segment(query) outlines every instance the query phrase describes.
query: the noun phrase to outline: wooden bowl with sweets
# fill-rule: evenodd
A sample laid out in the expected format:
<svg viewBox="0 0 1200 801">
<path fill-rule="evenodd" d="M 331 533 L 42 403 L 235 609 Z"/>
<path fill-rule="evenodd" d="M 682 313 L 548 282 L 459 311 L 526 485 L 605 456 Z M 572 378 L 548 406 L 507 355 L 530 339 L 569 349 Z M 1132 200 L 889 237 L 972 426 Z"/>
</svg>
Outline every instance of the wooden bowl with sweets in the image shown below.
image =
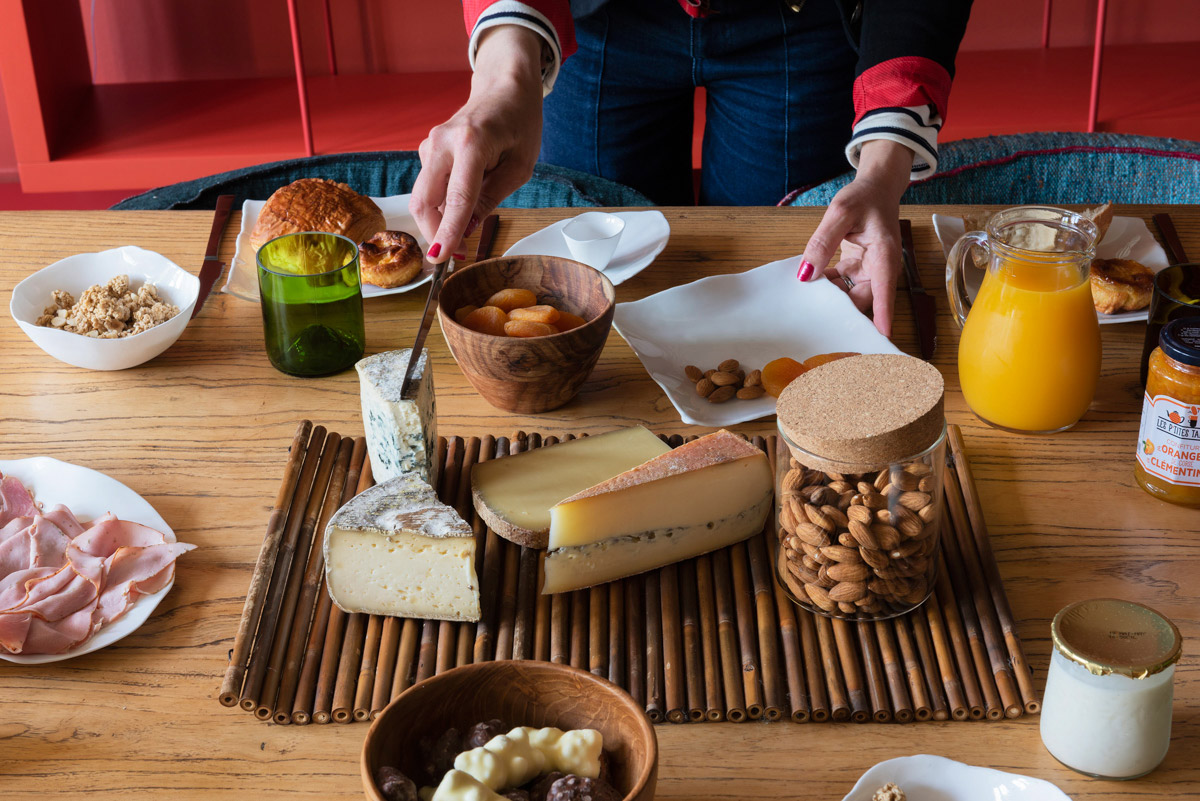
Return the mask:
<svg viewBox="0 0 1200 801">
<path fill-rule="evenodd" d="M 580 262 L 558 257 L 530 255 L 489 259 L 461 269 L 447 277 L 439 298 L 438 315 L 443 334 L 464 375 L 484 399 L 499 409 L 524 414 L 538 413 L 558 408 L 576 396 L 593 369 L 606 342 L 613 319 L 616 292 L 606 275 Z"/>
<path fill-rule="evenodd" d="M 588 672 L 563 665 L 532 661 L 496 661 L 468 665 L 447 671 L 416 684 L 393 700 L 371 725 L 363 747 L 360 766 L 365 796 L 371 801 L 387 801 L 414 796 L 417 787 L 439 787 L 445 792 L 455 786 L 485 780 L 491 783 L 490 792 L 502 797 L 516 781 L 532 801 L 543 801 L 573 787 L 598 801 L 652 801 L 655 793 L 658 755 L 656 735 L 643 709 L 621 688 Z M 530 767 L 530 748 L 542 750 L 538 766 Z M 475 787 L 480 797 L 492 797 Z"/>
</svg>

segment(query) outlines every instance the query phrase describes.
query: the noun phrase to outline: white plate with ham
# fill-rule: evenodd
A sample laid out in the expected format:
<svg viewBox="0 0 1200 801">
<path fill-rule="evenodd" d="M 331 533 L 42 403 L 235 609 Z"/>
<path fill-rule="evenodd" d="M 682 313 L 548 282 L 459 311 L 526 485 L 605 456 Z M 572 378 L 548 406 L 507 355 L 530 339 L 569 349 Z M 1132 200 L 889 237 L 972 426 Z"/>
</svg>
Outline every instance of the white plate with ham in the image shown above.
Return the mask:
<svg viewBox="0 0 1200 801">
<path fill-rule="evenodd" d="M 73 658 L 108 646 L 136 630 L 144 623 L 173 586 L 175 557 L 195 546 L 178 543 L 172 530 L 151 505 L 127 486 L 97 471 L 44 456 L 0 463 L 0 659 L 21 664 L 41 664 Z"/>
</svg>

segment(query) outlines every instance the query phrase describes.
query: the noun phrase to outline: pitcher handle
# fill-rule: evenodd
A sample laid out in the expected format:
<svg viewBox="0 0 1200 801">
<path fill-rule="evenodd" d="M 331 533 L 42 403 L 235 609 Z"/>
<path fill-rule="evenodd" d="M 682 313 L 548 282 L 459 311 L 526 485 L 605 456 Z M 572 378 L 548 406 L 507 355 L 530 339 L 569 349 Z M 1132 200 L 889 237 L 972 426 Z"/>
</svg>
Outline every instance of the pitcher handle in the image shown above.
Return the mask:
<svg viewBox="0 0 1200 801">
<path fill-rule="evenodd" d="M 990 261 L 990 252 L 986 233 L 982 231 L 972 231 L 967 233 L 953 245 L 947 259 L 946 279 L 947 291 L 953 314 L 960 328 L 964 325 L 971 306 L 971 302 L 966 292 L 963 274 L 974 247 L 980 247 L 987 253 Z"/>
</svg>

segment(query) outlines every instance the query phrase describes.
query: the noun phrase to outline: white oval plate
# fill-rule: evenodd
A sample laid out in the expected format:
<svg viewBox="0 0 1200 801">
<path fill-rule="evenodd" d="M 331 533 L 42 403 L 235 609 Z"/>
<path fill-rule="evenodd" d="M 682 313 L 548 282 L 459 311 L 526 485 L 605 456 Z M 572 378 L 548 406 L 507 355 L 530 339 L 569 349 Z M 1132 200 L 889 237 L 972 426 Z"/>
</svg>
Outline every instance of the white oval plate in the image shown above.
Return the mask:
<svg viewBox="0 0 1200 801">
<path fill-rule="evenodd" d="M 1142 218 L 1116 216 L 1113 219 L 1108 230 L 1096 249 L 1096 258 L 1113 259 L 1131 259 L 1137 261 L 1156 273 L 1168 266 L 1167 255 Z M 947 258 L 951 248 L 965 233 L 965 224 L 962 218 L 950 215 L 934 214 L 932 218 L 936 234 Z M 1108 314 L 1096 312 L 1100 324 L 1146 321 L 1148 317 L 1148 308 L 1136 311 Z M 972 269 L 965 272 L 967 291 L 972 301 L 982 281 L 983 270 Z"/>
<path fill-rule="evenodd" d="M 668 244 L 670 233 L 670 226 L 663 214 L 657 210 L 617 212 L 613 215 L 623 219 L 626 224 L 612 258 L 603 271 L 615 286 L 631 278 L 649 266 Z M 562 233 L 563 229 L 574 217 L 561 220 L 526 237 L 516 243 L 505 252 L 503 256 L 532 255 L 554 256 L 575 260 Z"/>
<path fill-rule="evenodd" d="M 87 523 L 111 511 L 119 518 L 148 526 L 162 532 L 169 543 L 177 541 L 174 532 L 148 502 L 124 484 L 97 471 L 48 457 L 35 457 L 19 460 L 0 460 L 0 473 L 19 478 L 45 510 L 59 504 L 66 505 L 81 522 Z M 69 659 L 92 652 L 112 644 L 130 634 L 142 625 L 170 590 L 174 582 L 174 578 L 158 592 L 140 597 L 118 620 L 104 626 L 92 637 L 69 651 L 59 654 L 40 654 L 28 655 L 12 654 L 0 649 L 0 659 L 19 664 L 45 664 Z"/>
<path fill-rule="evenodd" d="M 843 801 L 870 801 L 876 790 L 890 782 L 894 783 L 913 801 L 986 801 L 991 798 L 1006 801 L 1070 801 L 1070 797 L 1050 782 L 1022 775 L 969 765 L 942 757 L 930 755 L 915 755 L 892 759 L 877 764 L 864 773 Z"/>
<path fill-rule="evenodd" d="M 631 346 L 653 379 L 662 387 L 685 423 L 714 427 L 727 426 L 771 415 L 775 413 L 775 399 L 768 395 L 754 400 L 732 400 L 714 405 L 695 393 L 694 385 L 683 372 L 688 364 L 708 370 L 727 358 L 736 358 L 748 372 L 782 356 L 802 360 L 818 354 L 842 351 L 865 353 L 901 353 L 853 304 L 848 295 L 826 279 L 802 283 L 796 279 L 799 255 L 736 274 L 713 276 L 668 289 L 638 301 L 616 304 L 613 326 Z"/>
<path fill-rule="evenodd" d="M 250 243 L 250 234 L 266 201 L 258 200 L 247 200 L 243 202 L 241 224 L 236 243 L 235 255 L 222 291 L 256 303 L 259 299 L 257 265 L 254 250 Z M 423 253 L 427 251 L 428 245 L 409 210 L 410 194 L 371 198 L 384 214 L 387 230 L 397 230 L 407 232 L 415 238 Z M 433 265 L 424 259 L 422 270 L 412 281 L 399 287 L 385 288 L 366 283 L 362 284 L 363 299 L 407 292 L 432 281 Z"/>
</svg>

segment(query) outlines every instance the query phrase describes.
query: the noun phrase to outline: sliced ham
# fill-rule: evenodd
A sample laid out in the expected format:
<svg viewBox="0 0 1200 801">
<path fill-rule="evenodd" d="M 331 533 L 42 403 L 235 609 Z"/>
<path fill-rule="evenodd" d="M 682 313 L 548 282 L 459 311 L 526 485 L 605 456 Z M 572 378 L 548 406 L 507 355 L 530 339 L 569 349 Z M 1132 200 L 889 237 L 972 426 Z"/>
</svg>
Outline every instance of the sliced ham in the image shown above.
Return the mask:
<svg viewBox="0 0 1200 801">
<path fill-rule="evenodd" d="M 88 640 L 98 629 L 122 616 L 142 595 L 151 594 L 167 586 L 173 578 L 175 558 L 196 546 L 168 541 L 160 531 L 107 514 L 89 524 L 81 524 L 64 505 L 42 514 L 25 488 L 15 478 L 4 478 L 0 485 L 0 599 L 0 648 L 13 653 L 62 653 Z"/>
</svg>

